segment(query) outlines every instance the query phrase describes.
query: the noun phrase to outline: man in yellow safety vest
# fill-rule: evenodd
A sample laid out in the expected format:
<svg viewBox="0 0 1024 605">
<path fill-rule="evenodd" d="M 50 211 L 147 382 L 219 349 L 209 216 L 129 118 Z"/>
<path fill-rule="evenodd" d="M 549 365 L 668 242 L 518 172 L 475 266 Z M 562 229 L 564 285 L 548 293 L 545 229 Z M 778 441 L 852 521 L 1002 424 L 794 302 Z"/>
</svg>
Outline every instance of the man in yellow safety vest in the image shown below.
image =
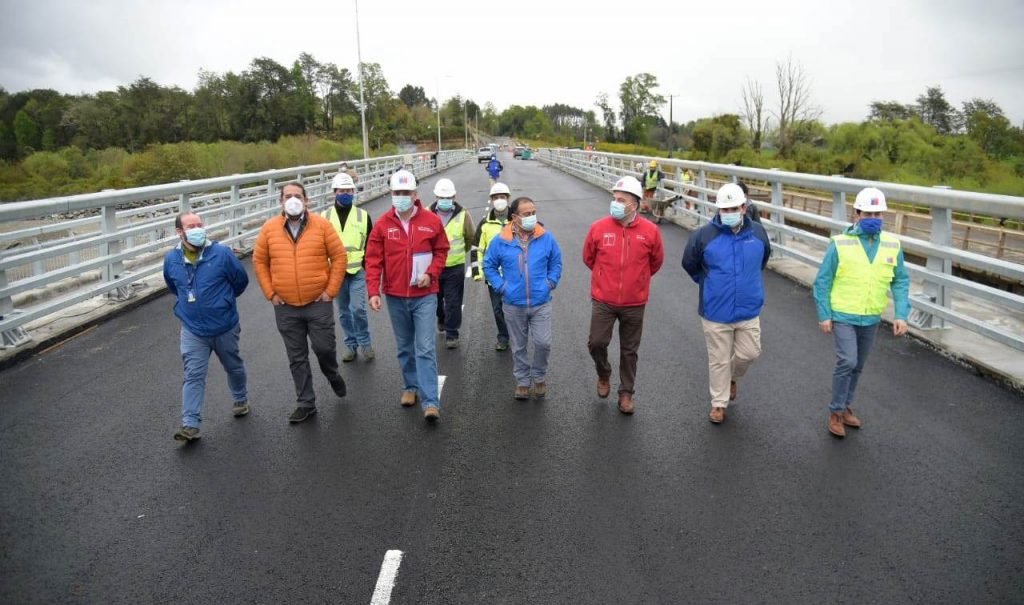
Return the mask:
<svg viewBox="0 0 1024 605">
<path fill-rule="evenodd" d="M 656 190 L 665 175 L 660 171 L 656 160 L 650 160 L 648 167 L 641 176 L 640 181 L 643 187 L 643 198 L 639 212 L 642 213 L 650 213 Z"/>
<path fill-rule="evenodd" d="M 456 189 L 451 179 L 441 178 L 434 187 L 435 202 L 430 208 L 441 220 L 450 244 L 445 265 L 440 277 L 437 308 L 438 332 L 445 332 L 446 348 L 451 349 L 457 348 L 459 343 L 459 331 L 462 319 L 462 306 L 466 273 L 466 264 L 467 242 L 472 242 L 476 236 L 473 222 L 467 211 L 455 201 Z"/>
<path fill-rule="evenodd" d="M 498 182 L 494 184 L 489 191 L 489 200 L 491 208 L 483 218 L 480 223 L 473 246 L 472 272 L 474 281 L 480 281 L 484 280 L 483 271 L 483 262 L 488 246 L 493 239 L 500 234 L 509 219 L 508 209 L 510 197 L 510 190 L 507 184 Z M 509 349 L 509 334 L 503 311 L 501 295 L 494 290 L 491 285 L 487 284 L 489 295 L 497 329 L 497 339 L 494 350 L 505 351 Z"/>
</svg>

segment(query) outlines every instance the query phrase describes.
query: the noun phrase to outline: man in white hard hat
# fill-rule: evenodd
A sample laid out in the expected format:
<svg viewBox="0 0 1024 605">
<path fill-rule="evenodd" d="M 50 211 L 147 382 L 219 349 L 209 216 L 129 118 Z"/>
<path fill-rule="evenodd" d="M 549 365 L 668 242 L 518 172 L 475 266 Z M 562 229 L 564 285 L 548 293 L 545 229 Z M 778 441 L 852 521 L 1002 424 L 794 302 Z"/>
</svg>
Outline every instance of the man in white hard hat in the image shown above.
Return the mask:
<svg viewBox="0 0 1024 605">
<path fill-rule="evenodd" d="M 417 183 L 414 174 L 403 169 L 395 172 L 390 178 L 392 208 L 379 217 L 370 234 L 366 249 L 366 276 L 370 307 L 377 313 L 383 307 L 382 294 L 386 300 L 396 342 L 397 356 L 404 383 L 400 401 L 402 407 L 411 407 L 419 400 L 426 420 L 435 422 L 440 416 L 440 409 L 435 330 L 438 284 L 447 256 L 449 246 L 443 225 L 435 214 L 424 209 L 416 194 Z"/>
<path fill-rule="evenodd" d="M 887 209 L 885 196 L 880 190 L 870 187 L 859 191 L 854 204 L 856 222 L 843 233 L 832 237 L 814 283 L 814 293 L 820 330 L 833 335 L 837 359 L 832 382 L 832 398 L 829 404 L 828 431 L 839 439 L 846 435 L 845 427 L 860 428 L 862 424 L 850 408 L 860 376 L 875 338 L 882 314 L 888 306 L 887 292 L 891 292 L 894 305 L 893 335 L 899 337 L 907 332 L 907 318 L 910 312 L 909 293 L 910 277 L 904 266 L 903 252 L 898 238 L 883 231 L 883 216 Z"/>
<path fill-rule="evenodd" d="M 335 300 L 336 310 L 343 333 L 346 350 L 341 358 L 343 362 L 353 362 L 357 356 L 357 349 L 362 348 L 364 359 L 371 360 L 375 358 L 368 322 L 365 270 L 365 245 L 373 225 L 368 213 L 354 205 L 356 197 L 356 187 L 352 177 L 341 171 L 333 178 L 334 204 L 323 213 L 341 239 L 347 254 L 346 277 Z"/>
<path fill-rule="evenodd" d="M 709 389 L 711 400 L 710 422 L 719 424 L 724 422 L 727 405 L 737 397 L 737 381 L 745 375 L 751 363 L 760 356 L 761 347 L 759 315 L 764 304 L 764 289 L 762 272 L 770 257 L 771 249 L 768 237 L 762 225 L 746 217 L 747 201 L 739 185 L 728 183 L 719 188 L 716 199 L 717 214 L 710 222 L 691 234 L 684 253 L 682 266 L 699 286 L 699 312 L 709 357 Z"/>
<path fill-rule="evenodd" d="M 605 399 L 610 393 L 611 364 L 608 359 L 608 349 L 615 323 L 619 321 L 619 372 L 618 409 L 624 414 L 634 414 L 633 398 L 639 346 L 641 341 L 645 308 L 648 301 L 650 281 L 663 264 L 664 248 L 659 228 L 637 213 L 643 193 L 640 182 L 632 176 L 623 176 L 613 186 L 609 215 L 594 222 L 591 226 L 583 246 L 583 262 L 592 271 L 591 284 L 592 308 L 588 346 L 596 367 L 598 396 Z"/>
<path fill-rule="evenodd" d="M 456 202 L 456 187 L 450 179 L 443 178 L 438 180 L 433 190 L 436 200 L 430 209 L 442 220 L 450 246 L 445 265 L 440 278 L 437 306 L 438 331 L 445 333 L 446 348 L 451 349 L 457 348 L 459 344 L 459 332 L 462 321 L 462 305 L 464 292 L 467 243 L 474 241 L 475 233 L 473 221 L 466 210 Z"/>
<path fill-rule="evenodd" d="M 473 245 L 474 260 L 472 264 L 472 274 L 475 281 L 483 280 L 483 262 L 488 247 L 495 237 L 499 235 L 509 219 L 508 207 L 510 198 L 510 188 L 504 183 L 496 183 L 491 188 L 489 194 L 490 209 L 481 221 Z M 503 351 L 509 349 L 509 334 L 503 311 L 501 296 L 488 282 L 487 286 L 497 329 L 497 338 L 494 350 Z"/>
</svg>

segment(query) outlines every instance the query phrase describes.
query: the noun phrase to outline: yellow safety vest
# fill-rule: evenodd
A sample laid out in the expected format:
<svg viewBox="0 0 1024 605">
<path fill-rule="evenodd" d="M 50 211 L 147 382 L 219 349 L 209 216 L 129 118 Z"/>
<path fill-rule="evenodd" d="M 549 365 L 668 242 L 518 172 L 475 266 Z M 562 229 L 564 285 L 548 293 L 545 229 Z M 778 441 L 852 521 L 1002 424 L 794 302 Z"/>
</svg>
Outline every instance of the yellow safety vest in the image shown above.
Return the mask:
<svg viewBox="0 0 1024 605">
<path fill-rule="evenodd" d="M 649 169 L 645 174 L 645 189 L 652 189 L 656 188 L 660 180 L 658 177 L 658 171 L 653 171 Z"/>
<path fill-rule="evenodd" d="M 886 309 L 888 302 L 887 294 L 891 287 L 901 247 L 899 240 L 895 237 L 884 232 L 879 234 L 880 242 L 873 262 L 869 261 L 863 246 L 857 236 L 845 234 L 835 235 L 831 239 L 835 243 L 839 261 L 830 296 L 832 309 L 838 312 L 857 315 L 879 315 Z"/>
<path fill-rule="evenodd" d="M 450 246 L 445 266 L 450 267 L 465 263 L 465 255 L 466 248 L 464 232 L 465 229 L 464 224 L 466 212 L 463 208 L 459 213 L 451 218 L 445 228 Z"/>
<path fill-rule="evenodd" d="M 347 274 L 354 274 L 361 270 L 365 251 L 365 245 L 367 238 L 367 212 L 354 206 L 349 213 L 344 228 L 340 224 L 340 220 L 336 208 L 332 207 L 323 213 L 324 217 L 328 219 L 341 239 L 347 253 Z"/>
</svg>

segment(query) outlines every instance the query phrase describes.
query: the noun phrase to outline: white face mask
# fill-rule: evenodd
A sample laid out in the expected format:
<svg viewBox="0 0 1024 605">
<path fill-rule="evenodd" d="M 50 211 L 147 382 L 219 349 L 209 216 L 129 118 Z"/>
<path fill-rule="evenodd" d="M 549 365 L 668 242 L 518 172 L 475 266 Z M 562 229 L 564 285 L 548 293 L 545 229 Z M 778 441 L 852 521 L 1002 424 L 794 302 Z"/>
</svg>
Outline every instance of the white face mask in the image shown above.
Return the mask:
<svg viewBox="0 0 1024 605">
<path fill-rule="evenodd" d="M 495 211 L 499 212 L 503 212 L 507 209 L 508 205 L 508 200 L 503 197 L 502 198 L 498 198 L 492 201 L 492 204 Z"/>
<path fill-rule="evenodd" d="M 284 207 L 285 213 L 291 218 L 296 218 L 300 217 L 305 209 L 302 199 L 298 197 L 290 197 L 285 200 Z"/>
</svg>

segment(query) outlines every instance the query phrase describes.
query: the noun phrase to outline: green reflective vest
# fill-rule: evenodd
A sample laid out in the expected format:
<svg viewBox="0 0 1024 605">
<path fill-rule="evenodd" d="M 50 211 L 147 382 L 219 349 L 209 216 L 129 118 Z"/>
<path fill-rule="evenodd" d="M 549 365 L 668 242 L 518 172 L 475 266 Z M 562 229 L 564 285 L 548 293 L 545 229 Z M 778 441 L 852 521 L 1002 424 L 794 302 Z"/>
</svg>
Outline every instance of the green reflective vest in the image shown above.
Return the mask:
<svg viewBox="0 0 1024 605">
<path fill-rule="evenodd" d="M 367 212 L 355 206 L 350 210 L 344 227 L 341 226 L 336 208 L 332 207 L 323 213 L 324 217 L 328 219 L 338 234 L 345 248 L 347 256 L 347 274 L 354 274 L 361 270 L 365 252 L 365 245 L 367 238 Z"/>
<path fill-rule="evenodd" d="M 448 238 L 450 246 L 445 266 L 450 267 L 465 263 L 466 250 L 464 221 L 467 212 L 463 209 L 456 215 L 451 218 L 445 228 L 446 234 Z"/>
<path fill-rule="evenodd" d="M 652 171 L 649 168 L 644 175 L 645 179 L 645 183 L 644 188 L 647 190 L 651 189 L 655 189 L 658 185 L 660 180 L 658 176 L 658 170 Z"/>
<path fill-rule="evenodd" d="M 831 237 L 835 245 L 839 261 L 830 296 L 832 311 L 858 315 L 880 315 L 888 305 L 887 294 L 891 287 L 901 247 L 899 239 L 882 231 L 879 235 L 879 246 L 873 262 L 869 261 L 863 246 L 856 235 L 842 234 Z"/>
</svg>

